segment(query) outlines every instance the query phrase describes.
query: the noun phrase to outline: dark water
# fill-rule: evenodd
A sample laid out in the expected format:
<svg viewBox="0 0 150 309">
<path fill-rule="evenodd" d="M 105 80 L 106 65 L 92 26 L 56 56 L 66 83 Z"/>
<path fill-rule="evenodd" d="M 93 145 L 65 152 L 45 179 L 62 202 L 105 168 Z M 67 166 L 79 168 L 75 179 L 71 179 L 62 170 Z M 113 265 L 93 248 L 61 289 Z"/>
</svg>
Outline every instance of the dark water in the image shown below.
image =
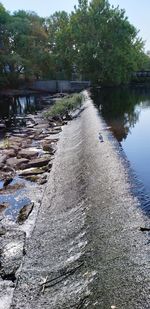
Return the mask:
<svg viewBox="0 0 150 309">
<path fill-rule="evenodd" d="M 41 109 L 43 106 L 41 102 L 41 97 L 38 95 L 29 95 L 25 96 L 16 96 L 0 97 L 0 123 L 4 123 L 6 126 L 6 128 L 14 127 L 19 125 L 20 126 L 25 126 L 26 124 L 24 117 L 25 115 L 29 114 L 33 114 L 37 111 Z"/>
<path fill-rule="evenodd" d="M 139 183 L 143 184 L 145 192 L 150 198 L 150 88 L 130 88 L 125 89 L 100 89 L 92 92 L 92 97 L 95 103 L 98 107 L 102 116 L 110 128 L 111 131 L 118 141 L 123 149 L 127 157 L 130 162 L 132 168 L 135 172 Z M 150 210 L 150 203 L 148 202 L 149 205 L 145 206 Z"/>
</svg>

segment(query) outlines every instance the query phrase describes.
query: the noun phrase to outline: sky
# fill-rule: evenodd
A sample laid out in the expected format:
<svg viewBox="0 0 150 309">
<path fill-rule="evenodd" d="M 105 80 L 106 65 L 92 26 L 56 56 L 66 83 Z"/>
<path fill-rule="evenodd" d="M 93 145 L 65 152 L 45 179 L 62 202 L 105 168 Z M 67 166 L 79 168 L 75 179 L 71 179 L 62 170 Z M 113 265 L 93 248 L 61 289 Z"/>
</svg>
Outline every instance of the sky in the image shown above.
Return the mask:
<svg viewBox="0 0 150 309">
<path fill-rule="evenodd" d="M 119 5 L 119 7 L 125 9 L 125 10 L 130 22 L 140 31 L 139 35 L 146 42 L 145 47 L 146 50 L 150 50 L 150 0 L 109 0 L 110 4 L 115 6 Z M 42 0 L 44 1 L 38 0 L 0 0 L 6 9 L 12 12 L 19 9 L 29 10 L 37 12 L 41 16 L 48 16 L 52 14 L 57 10 L 64 10 L 70 12 L 78 2 L 78 0 Z"/>
</svg>

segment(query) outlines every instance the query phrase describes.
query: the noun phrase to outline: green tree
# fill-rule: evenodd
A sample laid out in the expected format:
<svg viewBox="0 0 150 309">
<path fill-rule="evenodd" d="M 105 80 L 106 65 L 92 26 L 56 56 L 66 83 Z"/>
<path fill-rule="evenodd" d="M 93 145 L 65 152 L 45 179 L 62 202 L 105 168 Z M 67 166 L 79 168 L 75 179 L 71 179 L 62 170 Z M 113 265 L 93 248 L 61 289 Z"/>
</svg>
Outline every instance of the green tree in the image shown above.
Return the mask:
<svg viewBox="0 0 150 309">
<path fill-rule="evenodd" d="M 73 13 L 71 17 L 72 32 L 73 34 L 76 53 L 76 62 L 78 68 L 85 77 L 92 79 L 94 82 L 104 84 L 118 84 L 128 81 L 133 70 L 137 70 L 139 65 L 141 65 L 143 49 L 143 42 L 138 37 L 138 33 L 134 27 L 129 22 L 125 14 L 124 10 L 120 10 L 119 8 L 112 8 L 107 0 L 92 0 L 88 6 L 87 0 L 80 0 L 78 7 Z"/>
</svg>

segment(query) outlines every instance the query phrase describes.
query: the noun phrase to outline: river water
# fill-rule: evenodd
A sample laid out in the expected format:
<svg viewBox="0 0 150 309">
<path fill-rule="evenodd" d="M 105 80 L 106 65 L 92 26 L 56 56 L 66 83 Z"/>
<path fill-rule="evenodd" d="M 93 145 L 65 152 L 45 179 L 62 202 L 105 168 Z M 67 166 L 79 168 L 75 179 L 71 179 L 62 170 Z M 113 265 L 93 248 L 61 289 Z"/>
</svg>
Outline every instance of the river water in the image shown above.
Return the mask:
<svg viewBox="0 0 150 309">
<path fill-rule="evenodd" d="M 143 188 L 142 189 L 142 196 L 143 194 L 143 189 L 149 200 L 150 194 L 150 88 L 144 88 L 140 87 L 138 88 L 100 89 L 92 93 L 92 97 L 102 116 L 110 128 L 109 128 L 115 137 L 118 141 L 120 145 L 127 157 L 130 163 L 130 165 L 136 176 L 136 178 Z M 146 201 L 146 206 L 148 213 L 150 210 L 150 203 Z M 141 194 L 141 190 L 139 194 Z"/>
</svg>

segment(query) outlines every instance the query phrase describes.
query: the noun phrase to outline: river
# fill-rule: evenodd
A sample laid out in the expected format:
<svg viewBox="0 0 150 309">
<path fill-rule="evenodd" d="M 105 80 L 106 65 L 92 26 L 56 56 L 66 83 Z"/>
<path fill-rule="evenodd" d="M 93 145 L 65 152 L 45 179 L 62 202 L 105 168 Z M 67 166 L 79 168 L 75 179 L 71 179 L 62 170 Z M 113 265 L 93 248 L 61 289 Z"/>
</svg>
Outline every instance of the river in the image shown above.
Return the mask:
<svg viewBox="0 0 150 309">
<path fill-rule="evenodd" d="M 136 88 L 130 88 L 100 89 L 92 93 L 92 97 L 102 116 L 110 128 L 110 130 L 115 137 L 118 141 L 121 148 L 127 157 L 130 166 L 134 174 L 134 177 L 139 186 L 138 196 L 142 201 L 144 205 L 143 206 L 148 214 L 150 214 L 150 142 L 150 95 L 150 88 L 145 88 L 140 87 Z"/>
<path fill-rule="evenodd" d="M 102 120 L 87 93 L 85 91 L 85 98 L 82 109 L 77 117 L 63 128 L 49 179 L 43 196 L 32 236 L 27 241 L 26 252 L 15 290 L 11 308 L 16 309 L 30 309 L 34 308 L 53 309 L 75 309 L 79 308 L 98 309 L 120 308 L 127 309 L 149 309 L 149 236 L 147 232 L 142 232 L 141 228 L 148 226 L 148 219 L 140 209 L 138 199 L 131 194 L 128 178 L 128 171 L 124 166 L 124 159 L 120 156 L 115 139 L 109 142 L 109 132 L 105 129 L 105 125 Z M 99 132 L 103 132 L 104 143 L 99 140 Z"/>
</svg>

